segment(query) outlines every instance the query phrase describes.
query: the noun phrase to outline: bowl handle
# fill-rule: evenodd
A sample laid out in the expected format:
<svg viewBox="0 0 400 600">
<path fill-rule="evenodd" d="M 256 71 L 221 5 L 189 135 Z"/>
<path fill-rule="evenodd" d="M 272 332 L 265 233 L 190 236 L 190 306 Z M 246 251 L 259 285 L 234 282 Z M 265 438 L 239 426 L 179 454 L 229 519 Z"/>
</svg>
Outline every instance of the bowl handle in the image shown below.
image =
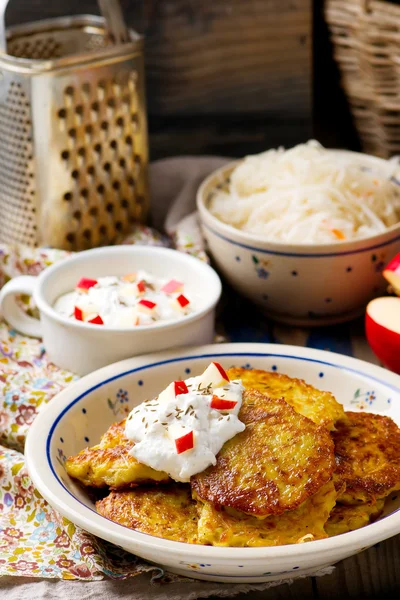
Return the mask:
<svg viewBox="0 0 400 600">
<path fill-rule="evenodd" d="M 31 276 L 20 276 L 11 280 L 3 286 L 0 292 L 0 309 L 4 317 L 12 327 L 21 333 L 29 336 L 38 338 L 42 337 L 41 332 L 41 328 L 39 320 L 26 314 L 17 303 L 16 296 L 19 294 L 33 295 L 35 289 L 37 284 L 37 277 Z"/>
</svg>

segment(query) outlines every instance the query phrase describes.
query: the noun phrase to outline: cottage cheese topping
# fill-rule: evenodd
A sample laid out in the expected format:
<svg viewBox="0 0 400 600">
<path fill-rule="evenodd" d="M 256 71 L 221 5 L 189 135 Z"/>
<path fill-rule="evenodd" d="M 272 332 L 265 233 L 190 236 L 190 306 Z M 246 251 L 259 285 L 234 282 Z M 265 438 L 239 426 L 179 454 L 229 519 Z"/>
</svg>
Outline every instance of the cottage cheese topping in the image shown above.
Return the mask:
<svg viewBox="0 0 400 600">
<path fill-rule="evenodd" d="M 140 462 L 160 471 L 167 472 L 175 481 L 188 482 L 191 476 L 202 471 L 211 465 L 216 465 L 216 456 L 226 441 L 245 429 L 245 425 L 239 420 L 238 415 L 242 402 L 243 387 L 240 380 L 230 382 L 221 366 L 217 363 L 212 363 L 201 376 L 190 378 L 184 381 L 173 382 L 155 399 L 147 400 L 132 410 L 126 422 L 126 437 L 136 443 L 130 453 Z"/>
<path fill-rule="evenodd" d="M 53 308 L 60 314 L 75 320 L 113 327 L 125 327 L 143 325 L 151 325 L 160 321 L 170 321 L 179 319 L 193 311 L 193 304 L 184 290 L 184 285 L 176 279 L 164 280 L 156 277 L 147 272 L 141 271 L 121 277 L 109 276 L 96 279 L 88 279 L 84 278 L 79 281 L 74 291 L 64 294 L 57 299 Z"/>
</svg>

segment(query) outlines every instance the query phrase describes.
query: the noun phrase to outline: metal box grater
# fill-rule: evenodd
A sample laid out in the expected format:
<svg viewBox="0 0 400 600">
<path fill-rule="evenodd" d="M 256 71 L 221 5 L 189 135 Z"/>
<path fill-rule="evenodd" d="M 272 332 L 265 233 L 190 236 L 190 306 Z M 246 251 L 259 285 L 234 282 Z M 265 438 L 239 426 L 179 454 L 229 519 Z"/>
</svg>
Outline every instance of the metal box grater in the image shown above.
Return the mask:
<svg viewBox="0 0 400 600">
<path fill-rule="evenodd" d="M 0 241 L 49 246 L 73 250 L 114 243 L 130 230 L 132 223 L 144 221 L 148 210 L 147 166 L 148 162 L 147 128 L 144 89 L 143 39 L 131 30 L 131 42 L 113 46 L 107 35 L 104 19 L 92 16 L 76 16 L 52 19 L 10 28 L 7 33 L 7 54 L 0 53 Z"/>
</svg>

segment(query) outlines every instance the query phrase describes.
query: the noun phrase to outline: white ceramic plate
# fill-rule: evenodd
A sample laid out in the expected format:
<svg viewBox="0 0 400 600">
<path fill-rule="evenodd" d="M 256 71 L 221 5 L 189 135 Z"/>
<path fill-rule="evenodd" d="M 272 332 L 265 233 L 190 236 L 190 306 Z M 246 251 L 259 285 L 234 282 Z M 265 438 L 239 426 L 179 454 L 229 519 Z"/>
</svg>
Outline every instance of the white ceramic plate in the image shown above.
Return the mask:
<svg viewBox="0 0 400 600">
<path fill-rule="evenodd" d="M 60 393 L 36 419 L 29 432 L 26 447 L 27 466 L 35 485 L 48 502 L 63 515 L 86 530 L 125 549 L 176 573 L 207 580 L 231 582 L 262 582 L 309 574 L 365 549 L 382 540 L 400 533 L 400 495 L 393 494 L 380 520 L 359 530 L 328 539 L 296 545 L 260 548 L 222 548 L 179 543 L 136 532 L 110 521 L 96 513 L 92 502 L 84 491 L 66 475 L 64 467 L 65 457 L 76 453 L 88 445 L 96 444 L 110 424 L 121 419 L 137 404 L 154 395 L 171 381 L 199 373 L 213 360 L 218 360 L 226 368 L 233 365 L 273 370 L 304 379 L 314 386 L 331 391 L 347 410 L 366 410 L 390 416 L 400 425 L 400 377 L 376 366 L 337 354 L 292 346 L 265 344 L 225 344 L 200 347 L 133 358 L 104 368 L 83 378 Z"/>
</svg>

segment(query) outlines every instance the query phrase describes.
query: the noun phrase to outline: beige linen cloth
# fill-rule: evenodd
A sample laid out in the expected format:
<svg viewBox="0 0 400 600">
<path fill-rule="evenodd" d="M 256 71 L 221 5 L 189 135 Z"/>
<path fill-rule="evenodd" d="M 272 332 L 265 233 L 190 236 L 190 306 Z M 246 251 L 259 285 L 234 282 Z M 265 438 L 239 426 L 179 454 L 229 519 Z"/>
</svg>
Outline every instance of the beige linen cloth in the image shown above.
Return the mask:
<svg viewBox="0 0 400 600">
<path fill-rule="evenodd" d="M 210 596 L 229 597 L 245 592 L 263 590 L 283 582 L 256 584 L 237 584 L 215 583 L 187 579 L 161 584 L 151 580 L 152 575 L 148 573 L 123 580 L 107 580 L 86 582 L 82 581 L 69 581 L 45 579 L 28 579 L 24 577 L 3 577 L 0 581 L 0 597 L 9 600 L 46 600 L 64 598 L 68 600 L 140 600 L 145 598 L 149 600 L 193 600 Z M 198 186 L 207 174 L 226 163 L 227 159 L 212 157 L 179 157 L 159 161 L 152 164 L 150 170 L 150 176 L 152 203 L 152 226 L 180 239 L 175 241 L 178 247 L 185 247 L 185 231 L 192 242 L 186 250 L 190 252 L 194 242 L 196 255 L 203 250 L 203 242 L 195 213 L 195 197 Z M 331 567 L 312 575 L 324 575 L 333 571 Z"/>
</svg>

